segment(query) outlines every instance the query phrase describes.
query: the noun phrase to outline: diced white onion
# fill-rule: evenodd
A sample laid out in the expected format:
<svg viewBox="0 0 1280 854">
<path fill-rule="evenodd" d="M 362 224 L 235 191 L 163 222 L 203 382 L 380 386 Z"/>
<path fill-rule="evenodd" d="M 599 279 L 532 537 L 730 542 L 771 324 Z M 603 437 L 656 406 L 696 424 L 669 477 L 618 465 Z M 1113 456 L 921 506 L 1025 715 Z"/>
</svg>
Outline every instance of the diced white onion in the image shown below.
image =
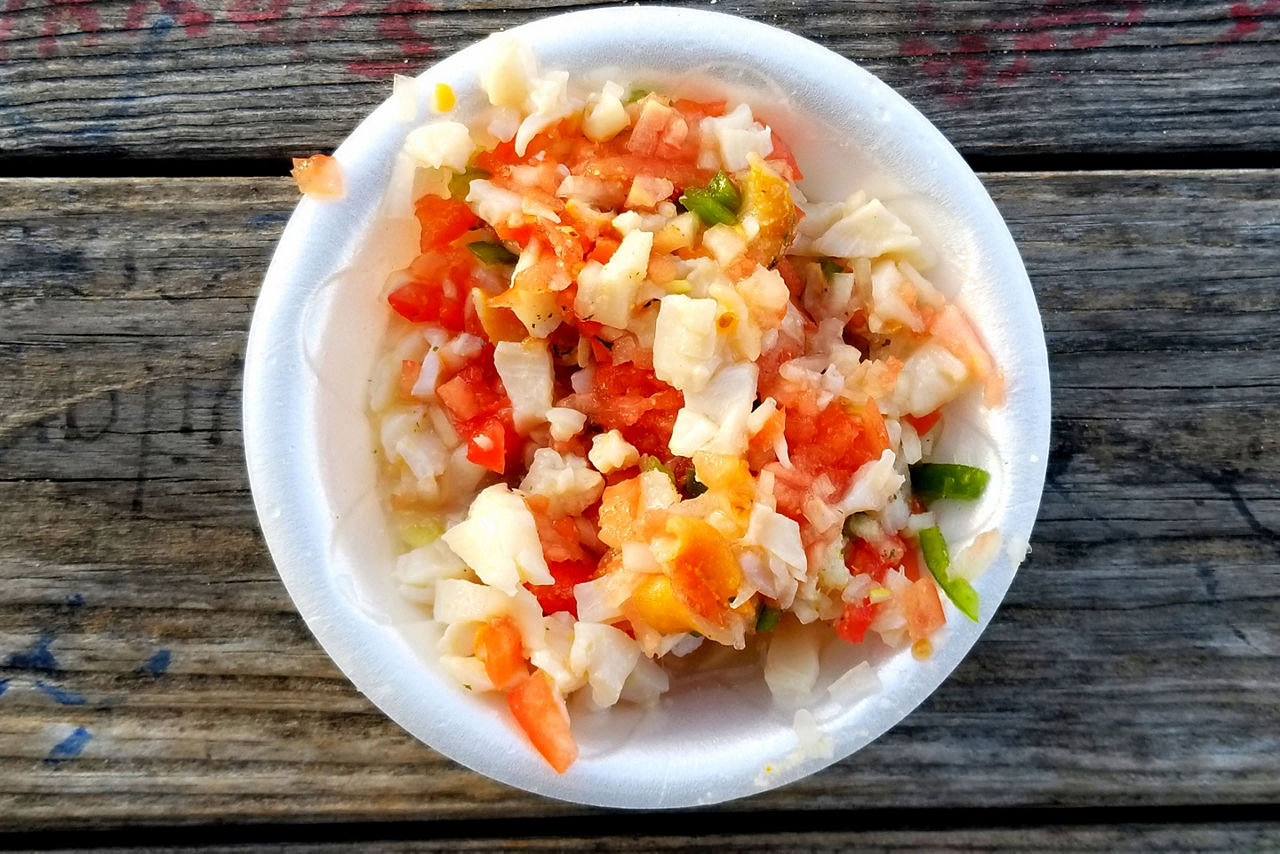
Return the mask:
<svg viewBox="0 0 1280 854">
<path fill-rule="evenodd" d="M 592 692 L 592 700 L 598 707 L 608 707 L 617 703 L 626 680 L 642 655 L 637 642 L 623 632 L 609 625 L 580 621 L 575 625 L 573 642 L 570 654 L 570 664 L 573 669 L 586 673 Z"/>
<path fill-rule="evenodd" d="M 583 458 L 571 453 L 563 456 L 552 448 L 539 448 L 534 453 L 532 461 L 520 487 L 525 494 L 545 496 L 550 501 L 548 512 L 552 518 L 578 515 L 597 500 L 604 490 L 604 479 L 600 473 L 591 469 Z"/>
<path fill-rule="evenodd" d="M 522 433 L 526 433 L 535 426 L 544 422 L 548 411 L 551 407 L 554 376 L 550 352 L 545 341 L 531 337 L 520 343 L 502 341 L 495 346 L 494 364 L 512 405 L 515 428 Z"/>
<path fill-rule="evenodd" d="M 472 502 L 466 519 L 450 528 L 443 536 L 448 545 L 470 566 L 485 583 L 513 595 L 522 582 L 538 585 L 554 583 L 545 561 L 534 519 L 522 497 L 512 491 L 504 484 L 495 484 L 480 492 Z"/>
<path fill-rule="evenodd" d="M 447 168 L 457 172 L 464 171 L 476 147 L 468 128 L 461 123 L 449 121 L 439 121 L 418 128 L 408 134 L 405 141 L 405 151 L 426 166 L 434 168 Z"/>
<path fill-rule="evenodd" d="M 814 689 L 819 671 L 819 645 L 817 636 L 807 628 L 789 620 L 780 623 L 772 634 L 764 666 L 764 678 L 774 698 L 786 704 L 796 704 L 804 701 Z"/>
<path fill-rule="evenodd" d="M 835 702 L 843 708 L 851 707 L 862 700 L 879 692 L 882 686 L 875 669 L 867 662 L 863 661 L 853 667 L 836 680 L 828 687 L 828 691 Z"/>
</svg>

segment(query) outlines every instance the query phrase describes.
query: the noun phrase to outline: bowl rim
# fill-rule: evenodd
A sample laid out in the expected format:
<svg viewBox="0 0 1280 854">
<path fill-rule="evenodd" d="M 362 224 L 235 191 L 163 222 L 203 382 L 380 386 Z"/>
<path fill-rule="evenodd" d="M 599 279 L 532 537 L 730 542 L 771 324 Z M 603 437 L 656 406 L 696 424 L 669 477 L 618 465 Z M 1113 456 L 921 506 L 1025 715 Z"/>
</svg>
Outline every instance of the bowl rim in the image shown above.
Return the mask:
<svg viewBox="0 0 1280 854">
<path fill-rule="evenodd" d="M 766 791 L 808 775 L 850 755 L 902 720 L 937 687 L 968 653 L 1011 584 L 1016 568 L 1011 569 L 975 627 L 965 626 L 937 658 L 922 669 L 893 712 L 850 738 L 839 738 L 832 758 L 807 761 L 766 781 L 737 774 L 730 780 L 708 768 L 704 779 L 656 780 L 650 785 L 600 786 L 600 779 L 587 773 L 552 774 L 539 757 L 513 756 L 510 746 L 449 732 L 430 721 L 423 699 L 448 705 L 448 698 L 404 691 L 395 683 L 405 664 L 403 657 L 372 648 L 384 641 L 383 628 L 359 616 L 326 574 L 318 585 L 316 567 L 329 564 L 325 541 L 315 535 L 334 509 L 324 502 L 315 436 L 305 431 L 284 438 L 276 426 L 289 416 L 290 395 L 315 394 L 314 383 L 300 373 L 307 357 L 294 328 L 318 282 L 300 273 L 321 258 L 348 261 L 360 229 L 346 228 L 344 239 L 334 209 L 304 198 L 292 214 L 267 271 L 254 311 L 245 357 L 243 410 L 244 444 L 251 490 L 264 537 L 281 578 L 310 631 L 356 687 L 397 723 L 439 752 L 491 778 L 542 795 L 588 805 L 644 809 L 716 803 Z M 758 59 L 761 52 L 791 57 L 787 69 L 809 86 L 834 76 L 881 106 L 930 153 L 927 174 L 944 176 L 969 207 L 968 218 L 979 224 L 1004 288 L 1015 298 L 1018 322 L 1035 324 L 1024 351 L 1027 386 L 1018 390 L 1030 399 L 1027 446 L 1033 451 L 1020 469 L 1027 475 L 1013 504 L 1018 530 L 1028 538 L 1042 490 L 1048 449 L 1049 383 L 1046 349 L 1034 294 L 1011 234 L 980 181 L 945 137 L 899 94 L 858 65 L 798 35 L 752 20 L 718 12 L 659 6 L 587 9 L 544 17 L 507 31 L 535 49 L 541 62 L 547 46 L 563 51 L 574 37 L 600 38 L 601 30 L 614 30 L 623 41 L 650 28 L 703 43 L 703 49 L 742 59 Z M 349 190 L 340 206 L 369 214 L 377 208 L 381 193 L 376 166 L 362 166 L 358 152 L 392 121 L 390 99 L 368 115 L 335 152 L 348 174 Z M 448 81 L 479 70 L 483 42 L 478 42 L 420 72 L 419 79 Z M 545 67 L 565 67 L 553 58 Z"/>
</svg>

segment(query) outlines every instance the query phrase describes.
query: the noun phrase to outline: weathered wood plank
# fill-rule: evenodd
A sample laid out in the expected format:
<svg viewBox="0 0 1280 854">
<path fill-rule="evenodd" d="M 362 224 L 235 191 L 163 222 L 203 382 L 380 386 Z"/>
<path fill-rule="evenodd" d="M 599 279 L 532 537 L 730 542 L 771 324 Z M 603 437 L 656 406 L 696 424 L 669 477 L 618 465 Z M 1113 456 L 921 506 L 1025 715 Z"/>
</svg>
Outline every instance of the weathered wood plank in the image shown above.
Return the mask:
<svg viewBox="0 0 1280 854">
<path fill-rule="evenodd" d="M 75 156 L 174 158 L 284 157 L 332 147 L 387 93 L 390 73 L 416 70 L 489 33 L 552 12 L 590 4 L 584 0 L 548 2 L 373 2 L 366 0 L 183 0 L 166 4 L 148 0 L 10 0 L 0 12 L 0 153 L 40 158 Z M 1036 2 L 889 0 L 873 3 L 778 4 L 761 0 L 726 0 L 715 7 L 793 30 L 865 65 L 917 104 L 967 155 L 1240 151 L 1273 152 L 1280 127 L 1280 5 L 1273 0 L 1040 0 Z M 49 159 L 43 168 L 69 175 L 67 163 Z M 705 6 L 700 0 L 677 0 L 676 5 Z"/>
<path fill-rule="evenodd" d="M 598 850 L 633 852 L 729 851 L 749 853 L 804 850 L 816 854 L 851 851 L 916 852 L 986 851 L 991 852 L 1068 852 L 1072 854 L 1169 851 L 1222 852 L 1231 854 L 1271 850 L 1280 844 L 1280 826 L 1256 822 L 1197 824 L 1176 824 L 1056 825 L 1022 828 L 998 827 L 894 830 L 816 831 L 801 827 L 789 832 L 646 836 L 639 835 L 467 838 L 447 838 L 428 841 L 402 837 L 372 840 L 339 828 L 323 831 L 350 841 L 315 842 L 257 842 L 206 845 L 202 842 L 192 846 L 148 841 L 143 847 L 40 848 L 65 853 L 90 850 L 104 854 L 178 854 L 195 851 L 224 854 L 261 850 L 281 851 L 287 854 L 321 854 L 374 844 L 380 852 L 484 851 L 491 852 L 534 852 Z M 666 815 L 666 824 L 684 825 L 691 816 Z"/>
<path fill-rule="evenodd" d="M 248 313 L 271 246 L 294 196 L 286 180 L 0 180 L 0 399 L 0 579 L 0 827 L 267 820 L 493 818 L 581 812 L 490 783 L 421 747 L 357 695 L 309 637 L 279 584 L 257 532 L 243 471 L 239 425 L 240 368 Z M 966 662 L 931 699 L 886 737 L 828 772 L 729 810 L 1072 805 L 1246 804 L 1280 799 L 1280 497 L 1278 343 L 1272 324 L 1280 297 L 1280 172 L 990 175 L 985 178 L 1023 248 L 1044 314 L 1055 386 L 1054 442 L 1049 481 L 1031 556 L 994 624 Z"/>
</svg>

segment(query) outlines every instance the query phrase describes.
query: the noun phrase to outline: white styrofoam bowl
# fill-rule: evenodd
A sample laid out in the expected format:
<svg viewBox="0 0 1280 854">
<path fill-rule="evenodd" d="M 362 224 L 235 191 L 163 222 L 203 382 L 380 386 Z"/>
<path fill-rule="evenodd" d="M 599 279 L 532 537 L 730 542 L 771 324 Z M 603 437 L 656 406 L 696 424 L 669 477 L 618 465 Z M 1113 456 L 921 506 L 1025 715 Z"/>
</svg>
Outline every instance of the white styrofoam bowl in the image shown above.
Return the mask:
<svg viewBox="0 0 1280 854">
<path fill-rule="evenodd" d="M 326 651 L 365 695 L 414 736 L 466 766 L 521 789 L 579 803 L 632 808 L 661 808 L 713 803 L 754 793 L 800 778 L 856 751 L 903 718 L 938 686 L 974 644 L 1007 590 L 1016 568 L 1005 551 L 979 583 L 981 622 L 971 623 L 953 610 L 928 662 L 867 644 L 884 690 L 850 707 L 841 707 L 820 689 L 807 705 L 834 745 L 834 759 L 812 758 L 779 772 L 780 762 L 796 745 L 791 710 L 774 707 L 759 674 L 728 671 L 679 680 L 655 710 L 573 711 L 581 758 L 564 776 L 553 773 L 510 722 L 502 701 L 466 693 L 434 664 L 435 624 L 397 595 L 392 579 L 393 543 L 375 491 L 374 442 L 366 410 L 368 380 L 389 312 L 378 294 L 386 273 L 413 257 L 401 230 L 378 215 L 395 154 L 412 125 L 399 122 L 393 104 L 383 103 L 337 149 L 349 192 L 340 202 L 301 201 L 282 236 L 257 303 L 245 361 L 244 440 L 254 499 L 270 551 L 294 603 Z M 1049 384 L 1043 334 L 1031 287 L 1010 233 L 980 182 L 938 130 L 889 87 L 849 61 L 793 34 L 733 16 L 685 9 L 617 6 L 544 18 L 511 31 L 536 52 L 542 69 L 567 69 L 574 76 L 697 94 L 719 89 L 746 100 L 789 141 L 807 175 L 801 186 L 811 198 L 833 200 L 861 187 L 887 201 L 939 254 L 930 278 L 974 316 L 1007 380 L 1008 403 L 988 412 L 970 398 L 950 416 L 937 453 L 992 469 L 992 486 L 978 506 L 941 509 L 942 527 L 954 544 L 983 528 L 998 527 L 1006 542 L 1026 543 L 1037 512 L 1048 446 Z M 482 103 L 477 78 L 487 53 L 476 44 L 426 70 L 420 80 L 448 83 L 460 97 L 456 114 L 463 120 Z M 823 686 L 863 651 L 837 642 L 823 655 Z M 420 86 L 423 119 L 430 86 Z"/>
</svg>

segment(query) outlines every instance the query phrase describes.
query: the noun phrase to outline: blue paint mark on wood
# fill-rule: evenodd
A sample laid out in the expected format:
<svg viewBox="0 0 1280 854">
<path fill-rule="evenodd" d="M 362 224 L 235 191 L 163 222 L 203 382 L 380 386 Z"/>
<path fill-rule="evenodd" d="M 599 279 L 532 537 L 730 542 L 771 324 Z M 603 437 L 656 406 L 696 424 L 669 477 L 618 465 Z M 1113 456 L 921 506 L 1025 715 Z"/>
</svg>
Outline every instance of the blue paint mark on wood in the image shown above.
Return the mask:
<svg viewBox="0 0 1280 854">
<path fill-rule="evenodd" d="M 0 681 L 0 697 L 6 692 L 10 679 L 5 679 Z"/>
<path fill-rule="evenodd" d="M 77 727 L 72 733 L 52 748 L 48 756 L 44 761 L 47 764 L 56 765 L 66 760 L 79 756 L 87 744 L 92 738 L 91 732 L 83 727 Z"/>
<path fill-rule="evenodd" d="M 76 608 L 83 606 L 85 602 L 84 598 L 81 594 L 77 593 L 66 598 L 66 605 Z"/>
<path fill-rule="evenodd" d="M 251 218 L 250 223 L 254 228 L 264 228 L 286 222 L 289 214 L 272 212 L 258 215 Z"/>
<path fill-rule="evenodd" d="M 33 684 L 40 691 L 53 699 L 61 705 L 86 705 L 86 699 L 82 696 L 78 694 L 64 689 L 59 686 L 37 680 Z"/>
<path fill-rule="evenodd" d="M 169 667 L 171 660 L 171 653 L 166 648 L 158 651 L 142 666 L 142 670 L 153 676 L 158 676 L 164 673 Z"/>
<path fill-rule="evenodd" d="M 60 669 L 56 660 L 49 647 L 53 640 L 52 635 L 42 635 L 34 644 L 25 651 L 9 655 L 5 661 L 5 666 L 28 671 L 53 673 Z"/>
</svg>

